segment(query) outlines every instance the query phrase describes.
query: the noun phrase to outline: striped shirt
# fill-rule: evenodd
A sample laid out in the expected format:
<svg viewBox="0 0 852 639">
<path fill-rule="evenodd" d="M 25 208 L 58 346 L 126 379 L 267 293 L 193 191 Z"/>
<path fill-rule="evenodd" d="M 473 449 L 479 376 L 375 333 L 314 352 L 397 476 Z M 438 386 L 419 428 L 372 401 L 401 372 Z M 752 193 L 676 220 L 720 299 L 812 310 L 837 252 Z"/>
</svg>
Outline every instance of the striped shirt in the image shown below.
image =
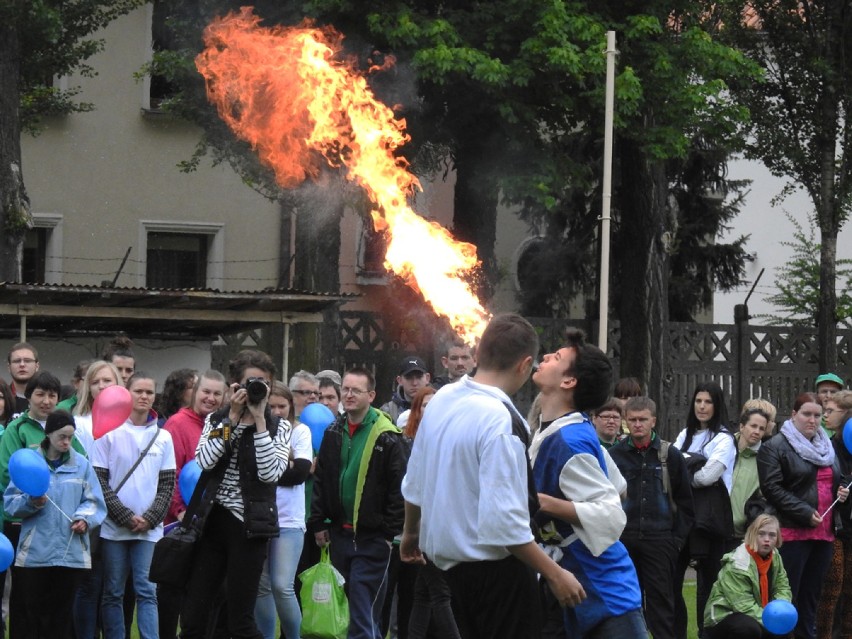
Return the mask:
<svg viewBox="0 0 852 639">
<path fill-rule="evenodd" d="M 279 419 L 278 426 L 274 440 L 267 431 L 253 434 L 256 456 L 257 476 L 260 481 L 274 484 L 288 467 L 292 427 L 285 419 Z M 215 501 L 233 513 L 239 520 L 243 522 L 243 502 L 239 477 L 238 460 L 238 453 L 244 431 L 249 425 L 240 423 L 231 433 L 233 451 L 222 481 L 217 490 Z M 195 459 L 203 470 L 212 470 L 226 451 L 222 437 L 209 438 L 209 434 L 213 429 L 209 415 L 205 421 L 204 428 L 196 450 Z M 221 426 L 216 424 L 217 429 Z"/>
</svg>

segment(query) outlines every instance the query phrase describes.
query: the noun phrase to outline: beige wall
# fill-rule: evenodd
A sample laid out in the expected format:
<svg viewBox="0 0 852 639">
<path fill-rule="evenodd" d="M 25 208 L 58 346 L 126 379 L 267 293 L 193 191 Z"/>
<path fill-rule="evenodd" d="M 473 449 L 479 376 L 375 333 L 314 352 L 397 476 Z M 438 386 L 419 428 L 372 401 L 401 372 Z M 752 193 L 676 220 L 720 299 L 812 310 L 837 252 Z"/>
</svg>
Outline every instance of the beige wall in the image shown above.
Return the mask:
<svg viewBox="0 0 852 639">
<path fill-rule="evenodd" d="M 143 220 L 209 225 L 200 228 L 219 232 L 220 256 L 212 255 L 208 271 L 209 285 L 226 290 L 252 290 L 277 285 L 279 217 L 278 207 L 244 185 L 229 167 L 212 168 L 206 159 L 196 173 L 182 174 L 175 164 L 189 159 L 199 136 L 198 129 L 162 116 L 143 115 L 144 84 L 133 77 L 150 56 L 150 6 L 115 21 L 105 32 L 106 49 L 90 61 L 99 74 L 93 78 L 71 78 L 69 84 L 82 86 L 81 100 L 95 103 L 96 111 L 52 119 L 40 137 L 23 139 L 23 170 L 34 214 L 61 215 L 59 231 L 62 275 L 47 275 L 47 281 L 69 284 L 97 284 L 113 276 L 128 246 L 132 248 L 129 260 L 118 282 L 118 286 L 144 286 Z"/>
<path fill-rule="evenodd" d="M 206 159 L 196 173 L 182 174 L 175 164 L 190 157 L 200 133 L 196 128 L 161 115 L 143 114 L 146 84 L 132 77 L 150 57 L 150 6 L 115 21 L 105 32 L 106 49 L 90 61 L 99 74 L 93 78 L 70 78 L 68 84 L 82 86 L 81 100 L 95 103 L 96 111 L 49 120 L 47 128 L 39 137 L 22 139 L 25 178 L 34 213 L 53 218 L 45 224 L 55 224 L 48 268 L 62 273 L 47 273 L 47 281 L 68 284 L 96 284 L 113 277 L 128 246 L 133 249 L 117 285 L 144 286 L 143 220 L 198 225 L 207 232 L 219 229 L 221 256 L 212 255 L 208 273 L 211 286 L 227 290 L 253 290 L 277 285 L 280 216 L 278 207 L 244 185 L 229 167 L 212 167 Z M 514 268 L 517 248 L 530 232 L 512 212 L 502 211 L 499 221 L 496 250 L 502 275 L 491 311 L 516 309 Z M 357 214 L 349 211 L 341 224 L 341 291 L 362 294 L 365 298 L 345 308 L 367 308 L 383 297 L 384 285 L 359 282 L 357 271 L 360 224 Z M 452 173 L 444 180 L 425 181 L 414 205 L 419 212 L 449 226 L 452 222 L 454 177 Z"/>
</svg>

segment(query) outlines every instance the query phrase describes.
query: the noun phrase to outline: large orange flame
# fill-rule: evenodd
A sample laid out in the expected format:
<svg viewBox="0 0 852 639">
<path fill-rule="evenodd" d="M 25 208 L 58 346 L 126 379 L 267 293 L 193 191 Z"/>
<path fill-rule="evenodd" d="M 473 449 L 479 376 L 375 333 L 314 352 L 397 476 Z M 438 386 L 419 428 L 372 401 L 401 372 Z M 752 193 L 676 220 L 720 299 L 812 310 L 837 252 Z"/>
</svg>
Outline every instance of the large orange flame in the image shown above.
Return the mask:
<svg viewBox="0 0 852 639">
<path fill-rule="evenodd" d="M 196 65 L 206 80 L 208 96 L 235 134 L 253 145 L 262 161 L 272 168 L 280 185 L 291 188 L 317 173 L 320 154 L 331 166 L 346 166 L 348 178 L 364 188 L 375 207 L 371 214 L 376 230 L 388 229 L 388 246 L 384 265 L 422 295 L 439 315 L 445 316 L 460 337 L 471 342 L 483 332 L 489 316 L 468 284 L 477 265 L 476 248 L 472 244 L 456 241 L 445 228 L 416 214 L 409 205 L 409 198 L 420 186 L 404 158 L 394 155 L 408 140 L 403 119 L 396 118 L 392 110 L 375 98 L 365 79 L 350 62 L 338 59 L 342 37 L 331 28 L 293 27 L 261 27 L 250 6 L 210 23 L 204 34 L 206 48 L 196 59 Z"/>
</svg>

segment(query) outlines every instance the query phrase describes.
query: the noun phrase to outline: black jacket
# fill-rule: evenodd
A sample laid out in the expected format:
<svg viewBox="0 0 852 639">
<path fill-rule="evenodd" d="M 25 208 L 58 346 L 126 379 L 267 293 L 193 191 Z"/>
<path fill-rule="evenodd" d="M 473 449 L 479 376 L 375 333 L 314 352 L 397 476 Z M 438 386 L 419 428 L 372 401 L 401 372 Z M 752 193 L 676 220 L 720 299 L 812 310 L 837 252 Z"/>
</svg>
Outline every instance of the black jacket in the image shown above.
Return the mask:
<svg viewBox="0 0 852 639">
<path fill-rule="evenodd" d="M 812 515 L 818 508 L 818 500 L 817 475 L 819 467 L 801 457 L 793 448 L 783 434 L 779 432 L 761 445 L 757 458 L 758 472 L 761 492 L 767 501 L 775 510 L 782 527 L 793 528 L 809 528 Z M 841 474 L 838 460 L 835 455 L 833 466 L 833 492 L 836 492 Z"/>
<path fill-rule="evenodd" d="M 263 482 L 258 479 L 254 438 L 255 426 L 249 426 L 242 435 L 240 445 L 237 451 L 241 493 L 243 501 L 244 528 L 247 538 L 269 538 L 278 537 L 280 532 L 276 498 L 276 484 Z M 267 427 L 270 437 L 274 438 L 279 427 L 279 419 L 273 416 L 267 407 L 265 415 Z M 214 428 L 228 416 L 231 407 L 227 405 L 211 415 L 210 420 Z M 226 455 L 212 472 L 224 474 L 228 464 Z"/>
<path fill-rule="evenodd" d="M 693 524 L 694 514 L 692 493 L 684 459 L 680 451 L 673 446 L 668 446 L 667 465 L 673 500 L 678 512 L 673 513 L 668 497 L 663 491 L 662 464 L 660 460 L 661 439 L 655 436 L 648 449 L 640 450 L 633 445 L 629 438 L 621 441 L 608 451 L 627 482 L 627 496 L 622 504 L 628 518 L 622 536 L 624 540 L 657 540 L 672 539 L 680 549 L 683 545 Z"/>
<path fill-rule="evenodd" d="M 364 481 L 360 502 L 356 506 L 358 513 L 357 533 L 379 533 L 389 541 L 402 532 L 404 517 L 404 502 L 401 492 L 401 484 L 407 465 L 406 445 L 400 432 L 387 431 L 379 434 L 373 446 L 371 456 Z M 332 527 L 339 528 L 347 523 L 341 498 L 340 475 L 341 452 L 343 443 L 343 429 L 348 427 L 346 414 L 339 417 L 325 432 L 318 455 L 314 478 L 311 511 L 307 524 L 308 530 L 315 533 L 329 528 L 328 519 Z"/>
</svg>

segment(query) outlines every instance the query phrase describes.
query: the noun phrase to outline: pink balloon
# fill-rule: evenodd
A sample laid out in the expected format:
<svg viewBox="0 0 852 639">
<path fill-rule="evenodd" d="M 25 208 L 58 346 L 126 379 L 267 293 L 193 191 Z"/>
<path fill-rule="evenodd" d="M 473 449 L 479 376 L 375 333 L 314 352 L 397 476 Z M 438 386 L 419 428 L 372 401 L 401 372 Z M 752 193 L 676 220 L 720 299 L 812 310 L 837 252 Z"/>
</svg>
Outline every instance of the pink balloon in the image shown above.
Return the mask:
<svg viewBox="0 0 852 639">
<path fill-rule="evenodd" d="M 102 390 L 94 401 L 92 413 L 93 427 L 93 435 L 96 440 L 118 427 L 126 421 L 130 415 L 132 408 L 132 399 L 130 393 L 125 387 L 118 385 L 113 385 Z"/>
</svg>

